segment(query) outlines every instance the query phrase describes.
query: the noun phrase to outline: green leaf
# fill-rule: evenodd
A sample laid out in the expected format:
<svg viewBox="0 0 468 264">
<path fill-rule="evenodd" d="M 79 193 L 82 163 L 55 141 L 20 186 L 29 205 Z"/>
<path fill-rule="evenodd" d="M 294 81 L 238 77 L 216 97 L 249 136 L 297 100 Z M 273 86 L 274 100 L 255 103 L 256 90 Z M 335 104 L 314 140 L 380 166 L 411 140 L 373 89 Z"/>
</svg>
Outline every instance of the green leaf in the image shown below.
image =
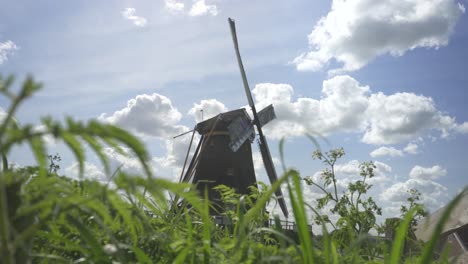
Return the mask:
<svg viewBox="0 0 468 264">
<path fill-rule="evenodd" d="M 294 217 L 296 221 L 297 229 L 298 234 L 302 252 L 303 263 L 314 263 L 314 258 L 312 246 L 312 242 L 309 228 L 307 222 L 307 216 L 305 210 L 302 192 L 300 182 L 300 178 L 297 172 L 292 169 L 285 173 L 291 175 L 292 183 L 288 182 L 288 190 L 291 202 L 293 209 Z"/>
<path fill-rule="evenodd" d="M 36 137 L 31 137 L 28 139 L 32 150 L 38 163 L 39 167 L 39 175 L 46 175 L 47 173 L 47 153 L 43 139 L 40 137 L 34 136 Z"/>
<path fill-rule="evenodd" d="M 138 261 L 138 263 L 153 263 L 153 262 L 149 256 L 145 254 L 145 252 L 139 248 L 135 246 L 130 246 L 130 249 L 134 252 L 136 257 Z"/>
<path fill-rule="evenodd" d="M 103 148 L 101 144 L 95 139 L 91 136 L 87 134 L 83 134 L 82 137 L 84 141 L 88 143 L 88 145 L 92 148 L 94 152 L 99 158 L 104 167 L 104 172 L 105 170 L 106 175 L 109 175 L 110 174 L 110 170 L 108 158 L 106 156 L 103 152 Z"/>
<path fill-rule="evenodd" d="M 414 208 L 408 212 L 403 220 L 398 227 L 395 238 L 393 242 L 390 261 L 391 264 L 397 264 L 401 262 L 401 258 L 405 241 L 407 236 L 411 221 L 413 219 L 416 208 Z"/>
<path fill-rule="evenodd" d="M 77 161 L 78 161 L 79 167 L 79 176 L 82 177 L 84 172 L 84 168 L 85 158 L 84 151 L 80 143 L 76 138 L 74 135 L 69 132 L 65 131 L 64 130 L 61 136 L 63 140 L 70 148 L 74 154 Z"/>
</svg>

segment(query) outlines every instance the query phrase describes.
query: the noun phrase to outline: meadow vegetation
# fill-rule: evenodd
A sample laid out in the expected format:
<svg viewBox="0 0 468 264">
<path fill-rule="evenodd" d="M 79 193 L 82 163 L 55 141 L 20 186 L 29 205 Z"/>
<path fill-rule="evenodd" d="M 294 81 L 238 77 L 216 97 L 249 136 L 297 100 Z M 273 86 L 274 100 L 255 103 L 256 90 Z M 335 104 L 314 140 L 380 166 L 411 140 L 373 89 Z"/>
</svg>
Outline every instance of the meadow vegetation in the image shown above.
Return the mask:
<svg viewBox="0 0 468 264">
<path fill-rule="evenodd" d="M 369 234 L 371 230 L 384 230 L 376 222 L 375 215 L 381 214 L 381 209 L 372 198 L 365 195 L 372 186 L 365 181 L 374 176 L 375 165 L 371 162 L 361 164 L 361 180 L 349 184 L 347 191 L 342 194 L 337 192 L 334 164 L 345 153 L 341 148 L 327 152 L 315 151 L 313 157 L 324 162 L 327 168 L 322 172 L 321 183 L 309 177 L 302 178 L 298 171 L 286 168 L 279 180 L 271 186 L 252 187 L 252 195 L 242 196 L 224 185 L 217 188 L 227 209 L 224 213 L 230 225 L 219 225 L 209 213 L 211 205 L 206 199 L 207 194 L 197 192 L 190 184 L 173 182 L 154 177 L 148 164 L 149 156 L 143 144 L 134 136 L 119 127 L 94 121 L 84 123 L 68 118 L 63 124 L 46 117 L 42 121 L 42 130 L 16 122 L 14 117 L 18 107 L 41 87 L 31 78 L 27 78 L 16 93 L 12 89 L 13 77 L 0 78 L 0 93 L 11 101 L 5 116 L 0 117 L 0 153 L 2 157 L 2 170 L 0 174 L 0 256 L 2 263 L 432 263 L 449 263 L 447 256 L 434 254 L 436 243 L 444 222 L 460 198 L 461 193 L 449 204 L 430 241 L 416 245 L 417 249 L 407 253 L 403 247 L 410 237 L 416 217 L 425 213 L 418 202 L 418 193 L 413 193 L 402 218 L 395 226 L 396 234 L 393 240 L 376 239 Z M 274 192 L 282 184 L 286 186 L 296 227 L 294 233 L 283 230 L 279 217 L 268 215 L 265 210 L 267 203 L 274 199 Z M 48 154 L 44 136 L 52 136 L 69 147 L 79 164 L 81 180 L 75 180 L 60 174 L 60 156 Z M 121 171 L 110 172 L 110 162 L 102 150 L 108 146 L 125 155 L 122 147 L 130 149 L 143 167 L 142 175 L 130 175 Z M 86 179 L 83 174 L 87 150 L 92 151 L 100 160 L 107 175 L 112 175 L 112 185 Z M 12 149 L 22 144 L 28 144 L 37 162 L 34 166 L 10 168 L 8 158 Z M 323 194 L 315 207 L 304 202 L 303 188 L 320 188 Z M 327 206 L 339 219 L 335 221 L 319 212 Z M 320 226 L 322 234 L 311 235 L 309 224 Z M 167 197 L 181 197 L 176 207 Z M 273 225 L 267 225 L 269 217 L 274 217 Z M 306 211 L 316 212 L 311 217 Z"/>
</svg>

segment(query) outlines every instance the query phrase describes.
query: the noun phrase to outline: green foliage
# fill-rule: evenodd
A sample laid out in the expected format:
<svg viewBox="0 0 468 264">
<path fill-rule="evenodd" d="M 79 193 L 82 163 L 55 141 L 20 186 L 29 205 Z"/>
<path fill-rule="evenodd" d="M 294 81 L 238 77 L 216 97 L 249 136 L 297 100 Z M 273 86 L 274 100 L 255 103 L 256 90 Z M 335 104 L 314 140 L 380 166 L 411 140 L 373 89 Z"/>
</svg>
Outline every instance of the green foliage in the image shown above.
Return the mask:
<svg viewBox="0 0 468 264">
<path fill-rule="evenodd" d="M 428 214 L 427 210 L 424 208 L 423 204 L 419 203 L 421 194 L 418 190 L 414 189 L 409 189 L 411 190 L 406 191 L 411 195 L 407 198 L 408 206 L 404 205 L 401 206 L 400 211 L 403 217 L 406 214 L 415 207 L 415 211 L 414 216 L 411 220 L 410 225 L 411 232 L 412 230 L 413 232 L 419 220 L 427 216 Z"/>
<path fill-rule="evenodd" d="M 359 239 L 369 235 L 370 230 L 377 227 L 375 215 L 381 215 L 381 209 L 375 202 L 372 197 L 363 198 L 372 186 L 365 181 L 375 176 L 374 171 L 376 167 L 372 162 L 364 162 L 359 165 L 361 180 L 349 183 L 346 191 L 340 194 L 338 193 L 337 182 L 335 171 L 336 162 L 345 155 L 345 151 L 341 148 L 325 152 L 318 150 L 314 151 L 313 158 L 322 161 L 327 167 L 321 173 L 322 184 L 315 182 L 312 177 L 303 178 L 307 184 L 319 189 L 323 192 L 323 196 L 317 199 L 317 209 L 321 210 L 330 205 L 330 213 L 338 215 L 338 219 L 334 223 L 328 215 L 318 214 L 314 217 L 317 224 L 327 224 L 331 225 L 333 229 L 332 236 L 337 243 L 338 249 L 343 250 L 349 247 L 349 241 Z M 368 244 L 362 241 L 362 254 L 373 259 L 374 252 L 370 252 Z"/>
<path fill-rule="evenodd" d="M 362 179 L 350 184 L 346 193 L 338 195 L 333 165 L 345 154 L 342 149 L 327 152 L 315 151 L 314 156 L 331 168 L 322 172 L 323 186 L 306 177 L 306 182 L 323 190 L 324 196 L 319 199 L 317 209 L 305 203 L 298 171 L 286 168 L 282 177 L 270 187 L 259 183 L 259 188 L 253 187 L 250 195 L 240 195 L 227 186 L 217 186 L 226 209 L 223 213 L 230 224 L 220 224 L 209 215 L 210 204 L 206 195 L 201 195 L 190 184 L 180 183 L 154 178 L 147 163 L 148 154 L 144 146 L 132 135 L 117 127 L 93 121 L 85 123 L 67 119 L 64 125 L 49 118 L 42 119 L 43 130 L 38 130 L 29 125 L 18 124 L 14 115 L 20 104 L 42 86 L 28 77 L 17 95 L 10 90 L 14 78 L 10 77 L 5 79 L 0 78 L 0 92 L 12 101 L 6 115 L 0 123 L 0 150 L 2 157 L 2 170 L 0 174 L 0 258 L 3 263 L 238 263 L 402 263 L 435 263 L 432 253 L 443 225 L 461 195 L 450 204 L 431 241 L 424 247 L 421 255 L 406 257 L 402 250 L 414 216 L 418 214 L 417 198 L 413 197 L 391 247 L 372 252 L 363 248 L 375 248 L 367 242 L 365 235 L 375 224 L 374 214 L 380 213 L 380 209 L 371 198 L 363 198 L 371 186 L 365 180 L 374 177 L 375 166 L 371 163 L 364 163 L 360 166 Z M 117 171 L 113 177 L 112 188 L 95 181 L 73 179 L 58 175 L 60 156 L 48 154 L 43 136 L 51 136 L 67 145 L 74 154 L 83 173 L 87 147 L 98 156 L 109 176 L 109 162 L 103 151 L 104 146 L 108 146 L 124 154 L 122 146 L 129 148 L 140 161 L 145 175 L 129 175 Z M 294 232 L 283 229 L 280 219 L 275 215 L 272 227 L 265 224 L 270 217 L 264 209 L 282 183 L 287 185 L 296 228 Z M 12 148 L 23 143 L 28 144 L 37 161 L 36 167 L 8 168 L 8 156 Z M 322 229 L 322 237 L 311 235 L 306 208 L 311 209 L 317 214 L 316 218 Z M 336 223 L 332 223 L 328 216 L 318 214 L 317 210 L 329 205 L 340 218 Z M 182 202 L 174 208 L 168 197 L 180 197 Z M 329 234 L 326 223 L 333 224 L 333 231 Z"/>
</svg>

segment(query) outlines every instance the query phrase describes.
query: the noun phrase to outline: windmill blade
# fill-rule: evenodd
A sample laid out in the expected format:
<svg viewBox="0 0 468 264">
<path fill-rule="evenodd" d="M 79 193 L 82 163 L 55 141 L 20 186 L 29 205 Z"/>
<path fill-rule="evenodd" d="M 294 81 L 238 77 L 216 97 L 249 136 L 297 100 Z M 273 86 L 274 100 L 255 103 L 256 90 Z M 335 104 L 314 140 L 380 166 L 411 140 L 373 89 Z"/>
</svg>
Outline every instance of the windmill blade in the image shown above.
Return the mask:
<svg viewBox="0 0 468 264">
<path fill-rule="evenodd" d="M 258 112 L 258 116 L 261 127 L 265 126 L 265 125 L 277 117 L 276 116 L 272 103 L 270 105 L 266 107 Z"/>
<path fill-rule="evenodd" d="M 249 105 L 252 109 L 254 113 L 254 118 L 256 115 L 256 111 L 254 111 L 255 107 L 254 102 L 252 97 L 247 79 L 244 68 L 241 58 L 238 45 L 237 37 L 236 33 L 235 22 L 232 18 L 228 18 L 229 23 L 236 53 L 236 55 L 240 70 L 245 90 Z"/>
<path fill-rule="evenodd" d="M 263 134 L 262 128 L 255 106 L 249 86 L 246 75 L 241 58 L 238 44 L 235 25 L 235 21 L 230 18 L 228 20 L 229 22 L 234 45 L 237 59 L 239 66 L 246 95 L 253 114 L 254 120 L 253 120 L 259 134 L 259 144 L 262 157 L 269 179 L 272 184 L 277 181 L 278 178 L 276 172 L 271 156 L 266 140 Z M 285 217 L 288 217 L 288 212 L 281 188 L 278 188 L 275 193 L 279 202 L 282 211 Z"/>
<path fill-rule="evenodd" d="M 259 140 L 259 145 L 262 158 L 262 159 L 264 163 L 267 174 L 272 184 L 273 183 L 277 181 L 277 176 L 276 172 L 271 156 L 268 145 L 265 139 L 262 141 L 260 137 Z M 288 212 L 286 204 L 281 188 L 278 188 L 275 192 L 275 194 L 278 200 L 278 202 L 283 213 L 286 218 L 288 217 Z"/>
<path fill-rule="evenodd" d="M 229 146 L 234 153 L 242 146 L 244 142 L 248 139 L 252 142 L 255 136 L 254 125 L 251 119 L 247 116 L 240 116 L 233 121 L 228 127 L 229 134 L 230 140 Z M 271 104 L 270 105 L 261 110 L 258 114 L 258 118 L 261 126 L 262 127 L 277 117 Z"/>
<path fill-rule="evenodd" d="M 228 127 L 229 134 L 230 140 L 229 146 L 233 152 L 236 152 L 243 144 L 247 139 L 251 139 L 252 142 L 255 136 L 255 133 L 252 121 L 248 116 L 242 116 L 235 119 Z"/>
</svg>

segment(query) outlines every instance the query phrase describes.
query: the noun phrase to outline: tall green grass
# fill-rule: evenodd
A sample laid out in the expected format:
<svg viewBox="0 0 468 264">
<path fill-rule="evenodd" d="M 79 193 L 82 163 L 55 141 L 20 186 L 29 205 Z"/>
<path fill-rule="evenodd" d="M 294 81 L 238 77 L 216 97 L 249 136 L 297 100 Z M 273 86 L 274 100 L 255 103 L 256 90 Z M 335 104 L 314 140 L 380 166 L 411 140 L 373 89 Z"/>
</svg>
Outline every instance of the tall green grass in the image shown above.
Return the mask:
<svg viewBox="0 0 468 264">
<path fill-rule="evenodd" d="M 398 227 L 395 239 L 388 246 L 383 243 L 370 243 L 367 236 L 354 235 L 350 229 L 343 231 L 344 236 L 338 236 L 321 224 L 322 236 L 313 236 L 308 225 L 311 221 L 305 210 L 314 208 L 304 202 L 300 173 L 285 166 L 283 176 L 270 187 L 263 187 L 246 196 L 237 195 L 226 187 L 220 188 L 220 192 L 225 192 L 225 203 L 230 203 L 230 209 L 225 213 L 232 225 L 218 225 L 209 214 L 210 205 L 206 194 L 199 193 L 191 185 L 154 178 L 147 162 L 149 157 L 145 148 L 135 137 L 120 128 L 91 121 L 85 124 L 68 119 L 65 124 L 47 119 L 42 120 L 46 129 L 38 133 L 31 126 L 18 124 L 13 116 L 24 100 L 41 87 L 30 78 L 25 81 L 20 92 L 15 95 L 9 88 L 14 80 L 0 78 L 0 92 L 13 101 L 0 126 L 0 149 L 3 165 L 0 175 L 0 257 L 1 263 L 237 263 L 446 263 L 447 258 L 435 259 L 433 253 L 444 223 L 463 194 L 458 195 L 447 207 L 430 241 L 424 245 L 420 255 L 405 256 L 403 250 L 414 211 L 410 210 Z M 129 175 L 119 171 L 112 177 L 113 187 L 90 180 L 74 180 L 48 171 L 46 144 L 43 139 L 46 134 L 61 140 L 73 151 L 83 173 L 86 147 L 95 152 L 110 175 L 108 160 L 102 150 L 106 145 L 124 154 L 120 146 L 129 147 L 140 161 L 144 170 L 143 175 Z M 274 199 L 274 193 L 282 184 L 286 184 L 292 210 L 292 219 L 296 224 L 296 232 L 292 233 L 282 229 L 279 218 L 274 216 L 275 224 L 267 226 L 265 208 L 268 202 Z M 21 143 L 28 143 L 37 161 L 35 166 L 16 169 L 8 168 L 8 156 L 11 149 Z M 168 193 L 182 200 L 175 208 L 167 201 Z"/>
</svg>

